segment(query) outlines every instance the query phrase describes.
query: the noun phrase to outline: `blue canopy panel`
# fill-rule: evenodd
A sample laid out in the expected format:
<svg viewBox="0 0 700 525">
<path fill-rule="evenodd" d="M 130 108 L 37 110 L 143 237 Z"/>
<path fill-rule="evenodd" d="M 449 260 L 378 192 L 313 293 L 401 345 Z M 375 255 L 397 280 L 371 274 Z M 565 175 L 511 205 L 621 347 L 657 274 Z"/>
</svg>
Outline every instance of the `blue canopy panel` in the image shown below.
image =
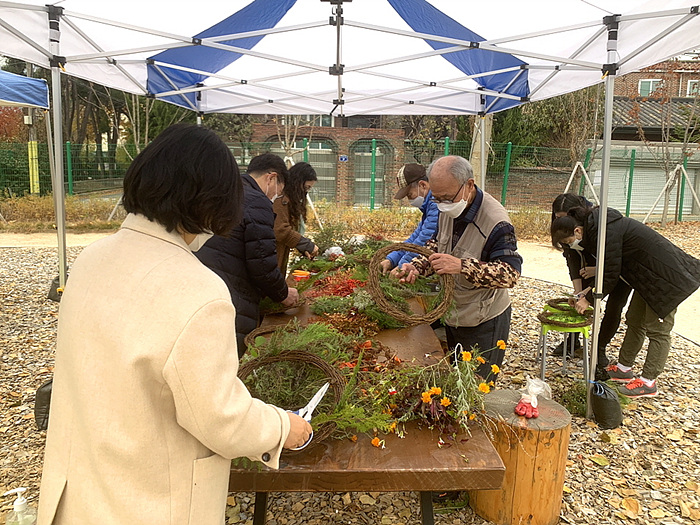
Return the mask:
<svg viewBox="0 0 700 525">
<path fill-rule="evenodd" d="M 0 70 L 0 106 L 14 106 L 35 107 L 49 109 L 49 93 L 47 82 L 43 79 L 27 77 Z"/>
<path fill-rule="evenodd" d="M 298 0 L 256 0 L 244 8 L 199 34 L 193 38 L 209 38 L 219 36 L 273 28 Z M 190 47 L 170 49 L 154 55 L 150 59 L 199 70 L 206 68 L 207 72 L 216 73 L 242 56 L 242 54 L 204 46 L 194 45 Z M 147 88 L 149 93 L 154 94 L 194 87 L 205 80 L 208 76 L 164 67 L 167 78 L 152 64 L 148 64 Z M 197 92 L 165 97 L 161 99 L 191 109 L 197 106 L 196 100 Z M 264 37 L 260 36 L 221 42 L 220 43 L 250 50 Z M 186 102 L 185 98 L 192 104 Z"/>
<path fill-rule="evenodd" d="M 484 41 L 484 38 L 463 26 L 424 0 L 388 0 L 391 6 L 414 31 L 422 33 L 474 42 Z M 442 55 L 448 61 L 465 74 L 470 75 L 508 68 L 524 66 L 528 64 L 510 54 L 478 49 L 471 49 Z M 520 97 L 529 96 L 528 69 L 521 70 L 488 75 L 474 79 L 478 84 L 488 89 Z M 485 107 L 492 113 L 520 105 L 519 101 L 497 97 L 487 96 Z M 452 44 L 425 40 L 433 49 L 437 50 L 452 46 Z"/>
</svg>

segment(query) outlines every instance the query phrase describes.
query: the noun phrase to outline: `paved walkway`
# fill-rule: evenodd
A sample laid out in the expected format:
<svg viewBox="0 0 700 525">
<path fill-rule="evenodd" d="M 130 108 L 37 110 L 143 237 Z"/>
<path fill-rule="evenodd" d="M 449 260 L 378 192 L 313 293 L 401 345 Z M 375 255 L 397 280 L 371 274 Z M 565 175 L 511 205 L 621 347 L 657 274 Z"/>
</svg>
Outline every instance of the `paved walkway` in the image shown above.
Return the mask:
<svg viewBox="0 0 700 525">
<path fill-rule="evenodd" d="M 547 244 L 519 241 L 519 251 L 524 259 L 523 276 L 566 285 L 571 285 L 566 265 L 562 254 Z M 693 295 L 681 304 L 676 315 L 674 331 L 678 334 L 700 345 L 700 325 L 697 321 L 700 310 L 700 291 L 696 291 Z M 34 233 L 30 234 L 0 233 L 0 248 L 29 246 L 44 247 L 57 247 L 57 233 Z M 67 246 L 85 246 L 110 233 L 68 233 L 66 239 Z"/>
<path fill-rule="evenodd" d="M 571 286 L 571 282 L 566 264 L 561 252 L 554 249 L 552 245 L 518 241 L 519 251 L 523 257 L 523 276 Z M 700 310 L 700 291 L 696 291 L 693 295 L 684 301 L 679 307 L 675 319 L 674 332 L 700 345 L 700 325 L 697 321 Z"/>
</svg>

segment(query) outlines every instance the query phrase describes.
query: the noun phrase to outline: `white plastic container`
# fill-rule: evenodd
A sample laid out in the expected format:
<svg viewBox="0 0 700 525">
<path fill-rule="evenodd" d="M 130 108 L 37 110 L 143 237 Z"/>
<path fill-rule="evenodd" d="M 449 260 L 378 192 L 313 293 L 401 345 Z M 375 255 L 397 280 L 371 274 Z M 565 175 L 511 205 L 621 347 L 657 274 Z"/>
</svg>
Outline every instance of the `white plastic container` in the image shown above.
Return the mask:
<svg viewBox="0 0 700 525">
<path fill-rule="evenodd" d="M 6 525 L 35 525 L 37 516 L 34 508 L 28 506 L 27 499 L 23 496 L 27 489 L 22 487 L 5 492 L 4 496 L 15 494 L 17 494 L 17 497 L 13 504 L 13 511 L 9 513 L 5 521 Z"/>
</svg>

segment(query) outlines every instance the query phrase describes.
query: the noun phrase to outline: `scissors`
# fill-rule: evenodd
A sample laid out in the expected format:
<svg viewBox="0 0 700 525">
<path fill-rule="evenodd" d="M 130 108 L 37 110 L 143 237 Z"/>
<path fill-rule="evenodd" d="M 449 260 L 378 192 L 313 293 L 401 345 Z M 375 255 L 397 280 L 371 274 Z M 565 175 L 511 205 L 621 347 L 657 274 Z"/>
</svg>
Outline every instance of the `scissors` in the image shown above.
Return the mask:
<svg viewBox="0 0 700 525">
<path fill-rule="evenodd" d="M 309 422 L 311 422 L 312 414 L 326 393 L 331 383 L 326 382 L 314 395 L 306 406 L 298 410 L 293 412 Z M 299 447 L 290 450 L 302 450 L 313 440 L 313 430 L 305 443 Z"/>
</svg>

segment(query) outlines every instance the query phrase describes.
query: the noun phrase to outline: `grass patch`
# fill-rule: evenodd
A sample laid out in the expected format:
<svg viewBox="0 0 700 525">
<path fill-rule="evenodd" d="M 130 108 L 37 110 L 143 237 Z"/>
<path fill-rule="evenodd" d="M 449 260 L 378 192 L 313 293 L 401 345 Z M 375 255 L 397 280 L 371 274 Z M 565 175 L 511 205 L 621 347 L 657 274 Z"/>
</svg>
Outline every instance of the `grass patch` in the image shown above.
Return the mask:
<svg viewBox="0 0 700 525">
<path fill-rule="evenodd" d="M 412 207 L 394 205 L 382 207 L 371 211 L 365 207 L 357 207 L 322 201 L 316 204 L 316 209 L 324 225 L 324 232 L 320 231 L 317 221 L 310 216 L 307 225 L 307 233 L 314 238 L 320 247 L 332 238 L 337 242 L 338 231 L 349 232 L 346 241 L 353 235 L 363 235 L 374 238 L 382 238 L 400 241 L 405 239 L 413 232 L 421 218 L 420 210 Z M 55 231 L 55 218 L 53 196 L 27 196 L 0 199 L 0 212 L 7 222 L 0 221 L 0 231 L 24 233 Z M 66 196 L 66 222 L 68 230 L 79 232 L 114 230 L 118 228 L 125 216 L 124 208 L 119 207 L 112 221 L 107 220 L 116 202 L 116 196 L 92 195 Z M 550 215 L 548 211 L 533 207 L 528 207 L 509 213 L 518 237 L 522 240 L 548 240 L 549 234 Z"/>
</svg>

